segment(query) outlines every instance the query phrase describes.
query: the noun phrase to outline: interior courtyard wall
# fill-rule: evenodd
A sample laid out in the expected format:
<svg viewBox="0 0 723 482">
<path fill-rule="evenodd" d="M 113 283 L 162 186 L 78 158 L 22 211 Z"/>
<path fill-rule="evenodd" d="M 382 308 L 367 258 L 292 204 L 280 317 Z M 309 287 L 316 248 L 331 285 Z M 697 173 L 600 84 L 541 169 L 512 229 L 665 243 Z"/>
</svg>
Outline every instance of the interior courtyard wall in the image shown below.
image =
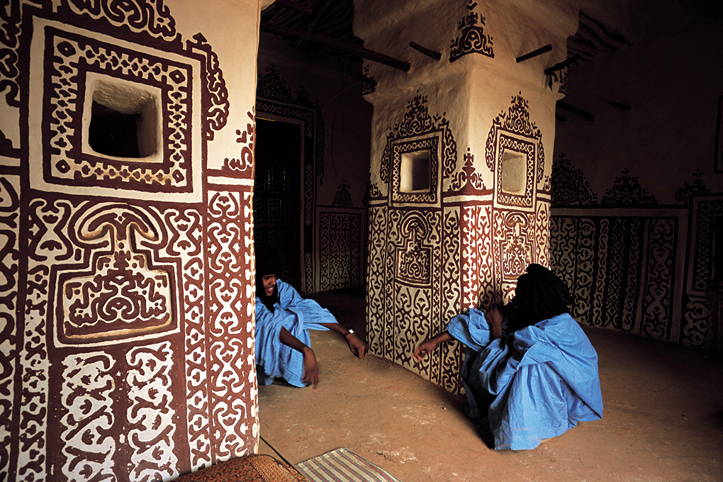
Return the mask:
<svg viewBox="0 0 723 482">
<path fill-rule="evenodd" d="M 715 61 L 723 48 L 723 24 L 720 19 L 700 18 L 687 11 L 662 20 L 656 6 L 658 24 L 641 23 L 640 32 L 629 48 L 601 55 L 570 70 L 570 90 L 566 101 L 594 115 L 593 122 L 565 112 L 566 120 L 558 125 L 553 180 L 553 266 L 575 289 L 575 317 L 581 322 L 691 346 L 721 348 L 720 307 L 720 269 L 715 273 L 714 265 L 721 256 L 720 224 L 723 213 L 723 136 L 721 129 L 723 70 Z M 630 108 L 611 106 L 610 101 Z"/>
<path fill-rule="evenodd" d="M 312 112 L 316 121 L 316 130 L 303 140 L 308 144 L 314 143 L 316 148 L 307 151 L 302 174 L 302 197 L 298 205 L 302 213 L 303 231 L 301 251 L 302 267 L 301 291 L 312 292 L 360 286 L 364 284 L 364 273 L 366 222 L 366 196 L 369 167 L 369 146 L 372 107 L 362 97 L 363 86 L 358 77 L 358 65 L 351 61 L 331 56 L 326 52 L 299 50 L 293 43 L 262 32 L 259 51 L 258 68 L 259 79 L 257 108 L 274 112 L 259 112 L 259 115 L 309 124 L 295 112 Z"/>
<path fill-rule="evenodd" d="M 365 41 L 365 47 L 410 63 L 409 72 L 370 62 L 364 71 L 377 82 L 374 92 L 366 96 L 374 106 L 372 127 L 367 290 L 367 327 L 370 351 L 414 371 L 453 392 L 460 391 L 458 376 L 461 353 L 459 344 L 445 344 L 421 365 L 412 361 L 411 353 L 421 341 L 442 331 L 451 317 L 468 308 L 511 298 L 517 278 L 532 261 L 549 266 L 550 153 L 555 139 L 554 108 L 562 83 L 544 74 L 544 69 L 566 58 L 565 38 L 576 30 L 576 2 L 564 2 L 534 6 L 521 2 L 458 2 L 441 9 L 438 2 L 356 2 L 354 33 Z M 404 190 L 404 164 L 415 156 L 429 156 L 429 182 L 419 191 Z M 518 64 L 515 58 L 546 45 L 552 45 L 549 53 Z M 441 54 L 439 61 L 410 47 L 410 41 Z M 502 177 L 507 175 L 513 186 L 502 189 Z"/>
<path fill-rule="evenodd" d="M 252 214 L 254 114 L 259 7 L 257 0 L 213 0 L 201 8 L 192 0 L 72 3 L 24 1 L 5 2 L 0 47 L 7 68 L 0 71 L 0 197 L 2 272 L 0 315 L 0 480 L 165 480 L 227 459 L 255 452 L 258 444 L 257 390 L 254 362 Z M 150 155 L 127 155 L 120 144 L 96 144 L 92 126 L 108 111 L 117 122 L 100 133 L 100 140 L 123 134 L 153 143 Z M 131 117 L 155 135 L 117 127 Z"/>
</svg>

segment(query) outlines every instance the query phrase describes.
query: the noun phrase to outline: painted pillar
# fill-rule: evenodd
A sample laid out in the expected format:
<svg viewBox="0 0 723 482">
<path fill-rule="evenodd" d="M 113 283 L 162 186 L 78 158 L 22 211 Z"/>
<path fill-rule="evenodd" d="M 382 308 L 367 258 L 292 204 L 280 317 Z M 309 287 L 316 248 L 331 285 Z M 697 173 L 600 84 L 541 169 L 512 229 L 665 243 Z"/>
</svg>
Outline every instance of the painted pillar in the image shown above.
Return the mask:
<svg viewBox="0 0 723 482">
<path fill-rule="evenodd" d="M 258 442 L 257 391 L 254 368 L 251 193 L 253 180 L 254 109 L 259 8 L 257 0 L 196 2 L 151 0 L 79 2 L 15 0 L 3 6 L 0 82 L 0 256 L 3 262 L 0 295 L 0 480 L 167 480 L 226 459 L 254 452 Z"/>
<path fill-rule="evenodd" d="M 461 351 L 459 344 L 442 345 L 423 365 L 413 362 L 411 352 L 423 339 L 443 331 L 450 318 L 464 309 L 511 298 L 517 278 L 531 262 L 549 266 L 549 216 L 551 163 L 545 157 L 553 151 L 555 102 L 561 98 L 562 74 L 547 76 L 542 71 L 566 58 L 566 40 L 577 28 L 577 1 L 547 2 L 543 5 L 502 1 L 474 2 L 383 2 L 356 1 L 354 33 L 365 41 L 365 47 L 410 62 L 412 68 L 406 73 L 378 63 L 369 63 L 365 72 L 376 81 L 375 91 L 365 97 L 374 105 L 371 157 L 369 218 L 367 325 L 371 352 L 397 362 L 453 392 L 460 392 L 458 376 Z M 515 58 L 549 44 L 552 51 L 520 63 Z M 439 61 L 410 47 L 410 41 L 441 54 Z"/>
</svg>

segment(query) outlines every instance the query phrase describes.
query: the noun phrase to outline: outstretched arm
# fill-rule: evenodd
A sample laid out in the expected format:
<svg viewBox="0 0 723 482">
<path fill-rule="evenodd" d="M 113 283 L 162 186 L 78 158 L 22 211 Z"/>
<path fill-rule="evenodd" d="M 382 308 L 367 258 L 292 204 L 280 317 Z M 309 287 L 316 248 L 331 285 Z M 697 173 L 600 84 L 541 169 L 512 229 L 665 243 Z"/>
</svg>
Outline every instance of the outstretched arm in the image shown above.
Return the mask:
<svg viewBox="0 0 723 482">
<path fill-rule="evenodd" d="M 304 364 L 304 374 L 302 380 L 304 382 L 308 385 L 312 385 L 312 389 L 316 390 L 319 382 L 320 376 L 319 370 L 315 355 L 312 349 L 290 333 L 286 328 L 282 327 L 280 331 L 280 341 L 291 348 L 301 352 L 303 354 Z"/>
<path fill-rule="evenodd" d="M 352 332 L 341 325 L 337 323 L 322 323 L 321 325 L 342 335 L 346 341 L 352 354 L 360 359 L 364 357 L 366 349 L 365 343 Z"/>
<path fill-rule="evenodd" d="M 417 348 L 413 353 L 413 358 L 418 362 L 422 362 L 424 358 L 434 350 L 441 343 L 442 343 L 454 340 L 454 339 L 447 331 L 443 332 L 443 333 L 425 341 L 421 344 Z"/>
<path fill-rule="evenodd" d="M 502 327 L 503 319 L 503 315 L 501 309 L 501 305 L 494 304 L 485 313 L 485 318 L 489 326 L 490 330 L 490 340 L 494 340 L 503 337 L 503 331 Z"/>
</svg>

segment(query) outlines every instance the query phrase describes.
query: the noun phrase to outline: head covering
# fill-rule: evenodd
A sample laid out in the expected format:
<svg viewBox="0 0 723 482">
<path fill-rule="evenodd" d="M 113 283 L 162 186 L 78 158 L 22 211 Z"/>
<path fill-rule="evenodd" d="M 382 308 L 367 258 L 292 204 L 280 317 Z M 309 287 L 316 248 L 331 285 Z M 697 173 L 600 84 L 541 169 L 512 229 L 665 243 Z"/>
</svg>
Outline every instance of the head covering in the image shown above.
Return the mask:
<svg viewBox="0 0 723 482">
<path fill-rule="evenodd" d="M 275 248 L 260 248 L 256 250 L 256 273 L 257 277 L 265 275 L 274 274 L 278 276 L 281 274 L 282 267 L 280 261 L 280 254 Z"/>
<path fill-rule="evenodd" d="M 262 277 L 266 275 L 274 275 L 279 276 L 281 272 L 280 257 L 277 251 L 272 248 L 262 248 L 256 250 L 256 295 L 267 308 L 274 313 L 274 304 L 279 301 L 278 286 L 275 286 L 272 296 L 266 295 L 263 285 Z"/>
<path fill-rule="evenodd" d="M 531 264 L 526 268 L 526 273 L 519 276 L 515 296 L 512 301 L 505 306 L 503 310 L 504 315 L 512 321 L 515 330 L 528 326 L 564 313 L 569 313 L 568 307 L 572 302 L 568 287 L 558 276 L 548 269 L 538 264 Z"/>
</svg>

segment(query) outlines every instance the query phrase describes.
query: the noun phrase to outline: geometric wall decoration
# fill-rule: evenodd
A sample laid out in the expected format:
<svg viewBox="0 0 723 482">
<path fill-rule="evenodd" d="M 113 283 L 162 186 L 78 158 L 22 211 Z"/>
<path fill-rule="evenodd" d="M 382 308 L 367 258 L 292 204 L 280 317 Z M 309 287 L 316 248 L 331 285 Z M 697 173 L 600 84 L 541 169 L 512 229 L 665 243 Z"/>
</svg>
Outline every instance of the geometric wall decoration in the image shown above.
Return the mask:
<svg viewBox="0 0 723 482">
<path fill-rule="evenodd" d="M 53 267 L 56 291 L 54 308 L 56 324 L 55 330 L 57 346 L 69 344 L 94 345 L 124 342 L 164 332 L 178 331 L 178 315 L 175 311 L 180 296 L 174 289 L 180 285 L 174 265 L 162 263 L 152 248 L 162 246 L 167 238 L 161 219 L 155 217 L 147 210 L 122 204 L 101 203 L 94 205 L 87 205 L 69 220 L 76 231 L 69 234 L 86 253 L 82 263 L 72 258 L 69 263 L 57 260 Z M 38 226 L 42 233 L 49 224 L 46 218 Z"/>
<path fill-rule="evenodd" d="M 711 324 L 715 322 L 715 296 L 714 267 L 720 244 L 716 227 L 723 223 L 723 201 L 705 186 L 700 169 L 693 174 L 695 180 L 675 192 L 675 198 L 682 204 L 678 206 L 659 206 L 653 196 L 626 169 L 598 205 L 582 174 L 571 168 L 569 162 L 561 157 L 553 173 L 553 196 L 558 202 L 551 223 L 551 262 L 554 270 L 568 282 L 574 297 L 573 311 L 578 321 L 690 346 L 703 347 L 713 335 Z"/>
<path fill-rule="evenodd" d="M 430 115 L 427 108 L 428 99 L 426 95 L 417 94 L 409 103 L 404 118 L 391 129 L 387 136 L 387 142 L 382 156 L 379 174 L 382 181 L 390 184 L 391 196 L 388 200 L 400 206 L 407 202 L 417 204 L 421 203 L 440 207 L 440 199 L 441 180 L 449 179 L 457 168 L 457 147 L 447 119 L 438 115 Z M 404 153 L 428 152 L 429 176 L 428 188 L 425 193 L 400 192 Z"/>
<path fill-rule="evenodd" d="M 544 154 L 541 132 L 530 120 L 528 105 L 521 95 L 513 97 L 511 107 L 495 118 L 487 137 L 484 168 L 493 173 L 493 188 L 487 188 L 468 148 L 463 164 L 458 163 L 456 141 L 447 118 L 429 113 L 428 96 L 418 93 L 408 105 L 402 120 L 390 128 L 378 167 L 379 187 L 371 183 L 368 190 L 369 222 L 367 289 L 367 331 L 370 352 L 414 371 L 451 392 L 460 393 L 459 369 L 462 362 L 462 346 L 455 342 L 442 344 L 419 364 L 411 359 L 411 352 L 425 339 L 442 332 L 451 318 L 467 308 L 486 307 L 493 302 L 508 301 L 514 294 L 517 279 L 533 261 L 548 264 L 550 180 L 544 177 Z"/>
<path fill-rule="evenodd" d="M 20 256 L 20 238 L 18 231 L 20 224 L 20 176 L 4 174 L 0 179 L 0 383 L 0 480 L 10 480 L 11 440 L 13 433 L 13 408 L 17 407 L 16 397 L 19 393 L 14 381 L 19 370 L 17 357 L 19 348 L 18 337 L 22 331 L 22 324 L 18 316 L 18 303 Z"/>
<path fill-rule="evenodd" d="M 398 203 L 423 203 L 436 204 L 440 194 L 439 169 L 439 155 L 438 151 L 439 141 L 436 136 L 426 138 L 393 142 L 391 147 L 392 155 L 392 180 L 391 184 L 392 196 L 392 201 Z M 404 177 L 415 178 L 422 177 L 423 188 L 410 191 L 413 178 L 408 182 L 410 186 L 405 189 Z M 413 163 L 414 159 L 419 164 L 424 164 L 417 170 Z M 405 165 L 408 158 L 410 159 L 409 166 Z M 416 171 L 423 171 L 421 176 Z"/>
<path fill-rule="evenodd" d="M 711 194 L 710 190 L 706 188 L 703 178 L 704 173 L 699 168 L 693 175 L 695 179 L 691 184 L 684 182 L 684 187 L 677 190 L 675 194 L 676 201 L 687 205 L 691 203 L 695 197 L 704 196 Z"/>
<path fill-rule="evenodd" d="M 702 346 L 710 335 L 711 325 L 716 319 L 712 310 L 715 305 L 713 298 L 715 294 L 715 279 L 720 281 L 721 273 L 715 273 L 716 260 L 720 258 L 723 244 L 719 238 L 721 225 L 723 225 L 723 200 L 720 195 L 711 195 L 698 198 L 694 198 L 691 207 L 691 228 L 689 256 L 686 273 L 684 321 L 681 336 L 681 344 L 692 346 Z"/>
<path fill-rule="evenodd" d="M 543 182 L 544 162 L 544 150 L 540 131 L 530 119 L 528 103 L 521 94 L 512 97 L 512 104 L 507 112 L 501 112 L 493 121 L 493 125 L 488 134 L 486 145 L 486 163 L 495 175 L 495 205 L 508 206 L 516 210 L 531 211 L 536 204 L 537 184 Z M 507 177 L 514 179 L 509 184 L 511 188 L 506 188 Z"/>
<path fill-rule="evenodd" d="M 616 206 L 637 207 L 657 205 L 657 201 L 654 196 L 649 193 L 647 188 L 643 187 L 636 176 L 631 176 L 628 168 L 623 170 L 622 175 L 616 178 L 615 183 L 611 188 L 607 190 L 601 201 L 601 206 L 611 207 Z"/>
<path fill-rule="evenodd" d="M 524 273 L 527 266 L 532 263 L 539 263 L 544 265 L 548 263 L 550 180 L 543 177 L 545 159 L 541 131 L 531 119 L 528 104 L 521 93 L 512 97 L 510 107 L 493 119 L 485 147 L 485 163 L 494 175 L 493 187 L 491 234 L 493 238 L 491 259 L 495 264 L 492 283 L 497 289 L 496 301 L 509 301 L 514 294 L 517 278 Z"/>
</svg>

